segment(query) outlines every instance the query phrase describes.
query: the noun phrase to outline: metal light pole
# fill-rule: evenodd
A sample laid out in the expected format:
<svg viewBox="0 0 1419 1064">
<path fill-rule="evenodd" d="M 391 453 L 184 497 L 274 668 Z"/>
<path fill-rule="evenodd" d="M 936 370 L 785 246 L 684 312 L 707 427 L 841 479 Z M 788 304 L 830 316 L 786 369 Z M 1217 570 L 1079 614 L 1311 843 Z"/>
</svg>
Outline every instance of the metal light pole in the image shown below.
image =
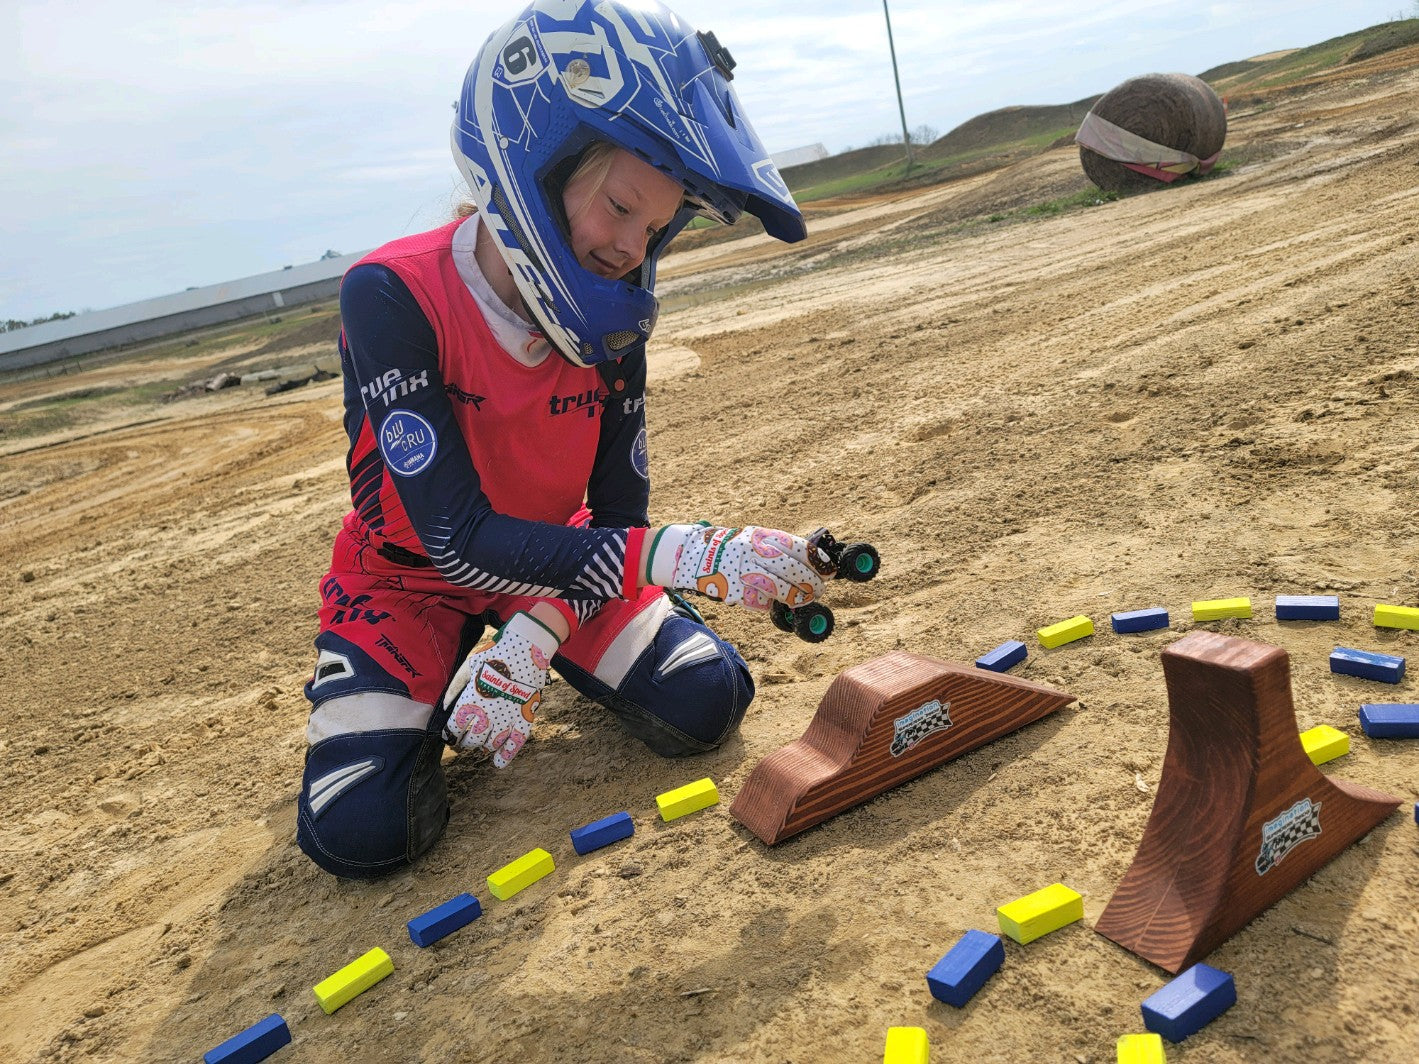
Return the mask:
<svg viewBox="0 0 1419 1064">
<path fill-rule="evenodd" d="M 912 147 L 906 121 L 891 27 L 889 10 L 887 0 L 883 0 L 884 16 L 886 20 L 889 44 L 897 95 L 906 155 L 906 171 L 909 172 L 914 163 Z"/>
</svg>

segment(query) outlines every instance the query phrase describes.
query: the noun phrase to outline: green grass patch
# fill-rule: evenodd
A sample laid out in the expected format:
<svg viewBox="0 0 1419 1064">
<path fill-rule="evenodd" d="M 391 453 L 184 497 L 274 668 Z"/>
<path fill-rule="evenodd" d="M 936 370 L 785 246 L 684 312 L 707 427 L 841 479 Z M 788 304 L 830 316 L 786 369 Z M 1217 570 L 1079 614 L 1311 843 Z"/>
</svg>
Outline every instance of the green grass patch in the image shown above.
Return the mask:
<svg viewBox="0 0 1419 1064">
<path fill-rule="evenodd" d="M 42 410 L 49 411 L 58 411 L 75 407 L 81 404 L 108 397 L 127 390 L 124 386 L 98 386 L 78 389 L 68 392 L 45 396 L 17 403 L 11 410 L 18 412 Z"/>
<path fill-rule="evenodd" d="M 6 438 L 26 438 L 69 429 L 78 425 L 106 400 L 110 400 L 127 390 L 121 386 L 83 388 L 63 393 L 41 397 L 17 403 L 6 416 Z"/>
<path fill-rule="evenodd" d="M 1115 192 L 1091 188 L 1066 196 L 1021 208 L 1018 213 L 1026 217 L 1048 217 L 1083 208 L 1097 206 L 1118 200 L 1121 196 Z M 997 216 L 991 216 L 991 220 L 996 220 Z"/>
<path fill-rule="evenodd" d="M 1419 19 L 1406 19 L 1381 24 L 1312 45 L 1273 60 L 1258 62 L 1248 61 L 1225 64 L 1203 74 L 1204 79 L 1218 84 L 1220 94 L 1234 96 L 1247 92 L 1279 88 L 1331 70 L 1402 47 L 1419 43 Z"/>
<path fill-rule="evenodd" d="M 1073 124 L 1066 126 L 1060 127 L 1031 136 L 1019 143 L 1042 150 L 1047 148 L 1062 137 L 1076 133 L 1078 128 L 1078 124 Z"/>
<path fill-rule="evenodd" d="M 166 399 L 181 382 L 168 379 L 147 382 L 124 389 L 114 397 L 115 401 L 129 405 L 146 404 Z"/>
<path fill-rule="evenodd" d="M 1062 137 L 1076 131 L 1074 124 L 1046 130 L 1018 140 L 981 147 L 940 157 L 924 156 L 919 151 L 909 169 L 904 156 L 892 163 L 859 173 L 821 182 L 794 191 L 794 198 L 799 203 L 813 202 L 846 195 L 861 195 L 886 190 L 905 181 L 919 181 L 927 175 L 934 175 L 940 180 L 948 180 L 956 170 L 965 171 L 983 160 L 999 159 L 1002 164 L 1020 156 L 1038 154 Z"/>
<path fill-rule="evenodd" d="M 98 415 L 123 408 L 156 404 L 170 397 L 181 382 L 173 377 L 136 384 L 86 387 L 16 403 L 5 415 L 4 439 L 22 439 L 79 429 L 95 421 Z"/>
<path fill-rule="evenodd" d="M 799 203 L 811 202 L 849 194 L 861 194 L 901 180 L 908 174 L 905 157 L 894 164 L 823 182 L 794 192 L 794 200 Z M 935 165 L 925 166 L 919 163 L 912 167 L 911 173 L 919 173 L 925 169 L 936 169 Z"/>
</svg>

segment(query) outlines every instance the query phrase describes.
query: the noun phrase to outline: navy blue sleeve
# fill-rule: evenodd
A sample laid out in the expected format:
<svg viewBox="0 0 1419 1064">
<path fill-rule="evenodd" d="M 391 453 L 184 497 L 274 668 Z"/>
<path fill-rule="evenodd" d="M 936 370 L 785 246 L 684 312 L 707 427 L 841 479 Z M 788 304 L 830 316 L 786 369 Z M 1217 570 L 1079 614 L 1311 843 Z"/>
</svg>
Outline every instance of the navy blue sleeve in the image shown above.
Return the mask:
<svg viewBox="0 0 1419 1064">
<path fill-rule="evenodd" d="M 607 386 L 608 396 L 603 409 L 597 453 L 587 492 L 588 507 L 592 515 L 591 526 L 606 528 L 646 527 L 649 523 L 648 510 L 650 488 L 644 406 L 645 399 L 646 359 L 643 351 L 612 363 L 603 364 L 602 377 Z"/>
<path fill-rule="evenodd" d="M 432 562 L 450 583 L 491 592 L 567 599 L 583 619 L 603 602 L 621 596 L 625 564 L 626 528 L 574 528 L 514 518 L 495 512 L 483 491 L 440 375 L 436 333 L 407 286 L 391 269 L 376 263 L 353 267 L 342 283 L 340 305 L 348 368 L 354 375 L 375 439 L 383 476 L 391 477 L 408 520 Z"/>
</svg>

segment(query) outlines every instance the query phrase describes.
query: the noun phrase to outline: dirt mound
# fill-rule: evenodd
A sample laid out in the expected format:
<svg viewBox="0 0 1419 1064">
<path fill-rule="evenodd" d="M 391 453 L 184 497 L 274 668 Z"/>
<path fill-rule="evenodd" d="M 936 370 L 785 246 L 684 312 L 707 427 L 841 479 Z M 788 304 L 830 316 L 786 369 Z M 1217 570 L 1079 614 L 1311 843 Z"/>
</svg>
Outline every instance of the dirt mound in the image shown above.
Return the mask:
<svg viewBox="0 0 1419 1064">
<path fill-rule="evenodd" d="M 1318 84 L 1363 75 L 1357 66 L 1367 67 L 1374 73 L 1413 66 L 1416 60 L 1413 49 L 1419 42 L 1419 18 L 1386 23 L 1306 47 L 1287 50 L 1240 62 L 1224 64 L 1200 74 L 1218 93 L 1236 101 L 1275 98 L 1307 91 Z"/>
<path fill-rule="evenodd" d="M 258 359 L 274 353 L 297 348 L 304 348 L 314 345 L 328 345 L 333 354 L 336 350 L 341 327 L 338 306 L 333 304 L 321 310 L 304 312 L 302 322 L 284 329 L 265 343 L 247 354 L 248 359 Z"/>
<path fill-rule="evenodd" d="M 791 191 L 797 191 L 838 179 L 850 177 L 899 161 L 904 155 L 903 146 L 899 143 L 860 148 L 784 169 L 781 174 Z"/>
<path fill-rule="evenodd" d="M 943 158 L 1010 144 L 1048 134 L 1058 136 L 1059 129 L 1077 126 L 1099 97 L 1095 95 L 1066 105 L 1008 107 L 975 117 L 960 125 L 932 143 L 923 154 L 929 158 Z"/>
</svg>

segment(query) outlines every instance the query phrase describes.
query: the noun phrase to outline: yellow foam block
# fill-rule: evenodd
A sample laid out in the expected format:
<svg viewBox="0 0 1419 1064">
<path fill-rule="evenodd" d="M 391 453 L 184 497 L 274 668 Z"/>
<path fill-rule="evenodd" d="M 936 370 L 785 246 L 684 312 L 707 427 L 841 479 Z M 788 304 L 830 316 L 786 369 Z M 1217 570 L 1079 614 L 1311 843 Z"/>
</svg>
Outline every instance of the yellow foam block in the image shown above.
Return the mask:
<svg viewBox="0 0 1419 1064">
<path fill-rule="evenodd" d="M 1374 611 L 1373 622 L 1374 627 L 1397 628 L 1415 630 L 1419 630 L 1419 608 L 1377 604 Z"/>
<path fill-rule="evenodd" d="M 1094 634 L 1094 626 L 1092 620 L 1086 616 L 1079 615 L 1037 630 L 1037 637 L 1044 648 L 1053 648 Z"/>
<path fill-rule="evenodd" d="M 1117 1044 L 1117 1064 L 1165 1064 L 1166 1060 L 1161 1035 L 1153 1033 L 1127 1034 L 1119 1038 Z"/>
<path fill-rule="evenodd" d="M 1252 608 L 1250 599 L 1245 597 L 1225 599 L 1194 601 L 1191 605 L 1193 620 L 1202 621 L 1229 618 L 1252 618 Z"/>
<path fill-rule="evenodd" d="M 1348 753 L 1350 749 L 1350 743 L 1348 735 L 1329 725 L 1320 725 L 1301 733 L 1300 737 L 1304 750 L 1314 764 L 1319 765 Z"/>
<path fill-rule="evenodd" d="M 1050 932 L 1082 918 L 1083 914 L 1082 895 L 1063 885 L 1056 883 L 998 908 L 997 912 L 1001 931 L 1020 944 L 1026 944 Z"/>
<path fill-rule="evenodd" d="M 537 848 L 489 875 L 486 880 L 492 894 L 500 900 L 507 900 L 526 887 L 539 880 L 554 870 L 553 858 L 545 849 Z"/>
<path fill-rule="evenodd" d="M 326 1014 L 331 1014 L 393 972 L 394 966 L 391 957 L 377 946 L 313 987 L 313 992 L 320 1006 Z"/>
<path fill-rule="evenodd" d="M 926 1031 L 919 1027 L 890 1027 L 886 1040 L 883 1064 L 929 1064 L 929 1043 Z"/>
<path fill-rule="evenodd" d="M 663 820 L 667 822 L 698 810 L 718 803 L 719 797 L 716 786 L 710 778 L 705 778 L 659 795 L 655 798 Z"/>
</svg>

